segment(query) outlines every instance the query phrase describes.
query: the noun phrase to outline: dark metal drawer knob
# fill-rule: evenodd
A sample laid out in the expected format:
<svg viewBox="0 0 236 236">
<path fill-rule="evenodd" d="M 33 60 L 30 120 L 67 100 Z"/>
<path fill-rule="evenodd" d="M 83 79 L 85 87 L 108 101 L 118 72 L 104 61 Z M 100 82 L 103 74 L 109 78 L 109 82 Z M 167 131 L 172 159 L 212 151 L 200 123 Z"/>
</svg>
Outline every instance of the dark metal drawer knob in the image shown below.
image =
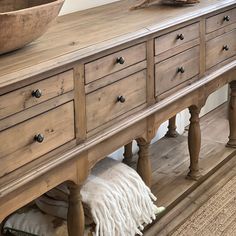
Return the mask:
<svg viewBox="0 0 236 236">
<path fill-rule="evenodd" d="M 229 50 L 229 46 L 228 45 L 224 45 L 223 48 L 224 51 L 228 51 Z"/>
<path fill-rule="evenodd" d="M 118 57 L 116 61 L 117 63 L 122 65 L 123 63 L 124 65 L 125 61 L 124 57 Z"/>
<path fill-rule="evenodd" d="M 124 103 L 126 101 L 125 97 L 121 96 L 118 96 L 117 98 L 117 102 Z"/>
<path fill-rule="evenodd" d="M 36 98 L 40 98 L 42 95 L 42 91 L 39 89 L 37 89 L 32 92 L 32 96 Z"/>
<path fill-rule="evenodd" d="M 224 16 L 223 20 L 229 22 L 230 20 L 230 16 L 226 15 L 228 16 Z"/>
<path fill-rule="evenodd" d="M 178 34 L 177 37 L 177 39 L 184 40 L 184 35 L 182 34 Z"/>
<path fill-rule="evenodd" d="M 185 71 L 184 67 L 179 67 L 177 70 L 178 73 L 184 73 Z"/>
<path fill-rule="evenodd" d="M 36 136 L 35 134 L 34 140 L 39 143 L 42 143 L 44 140 L 44 135 L 42 134 L 37 134 Z"/>
</svg>

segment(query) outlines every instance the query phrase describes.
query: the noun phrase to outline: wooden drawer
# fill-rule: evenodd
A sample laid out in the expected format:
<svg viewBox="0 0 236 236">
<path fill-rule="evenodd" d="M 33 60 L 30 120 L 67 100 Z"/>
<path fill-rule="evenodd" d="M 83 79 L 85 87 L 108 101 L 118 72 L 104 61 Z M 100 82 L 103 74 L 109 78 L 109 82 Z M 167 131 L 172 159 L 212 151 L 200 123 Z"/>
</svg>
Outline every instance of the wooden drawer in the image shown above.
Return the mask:
<svg viewBox="0 0 236 236">
<path fill-rule="evenodd" d="M 199 45 L 195 47 L 190 49 L 155 65 L 155 85 L 156 95 L 159 95 L 171 89 L 189 79 L 199 74 L 199 68 L 200 58 L 199 51 L 200 53 Z"/>
<path fill-rule="evenodd" d="M 1 162 L 0 169 L 0 176 L 2 176 L 41 156 L 75 138 L 74 127 L 74 109 L 73 102 L 69 102 L 59 107 L 33 118 L 26 121 L 4 131 L 0 132 L 0 158 Z M 39 134 L 43 134 L 44 138 L 43 142 L 36 141 L 35 136 Z"/>
<path fill-rule="evenodd" d="M 181 45 L 194 39 L 199 38 L 200 31 L 199 27 L 199 23 L 195 23 L 193 24 L 180 29 L 174 31 L 164 35 L 156 38 L 155 41 L 155 55 L 161 54 L 161 53 L 173 48 Z"/>
<path fill-rule="evenodd" d="M 73 72 L 72 70 L 54 76 L 43 80 L 39 82 L 30 85 L 0 96 L 0 119 L 2 119 L 13 114 L 24 110 L 38 104 L 57 96 L 61 95 L 69 91 L 73 90 L 74 86 L 73 79 Z M 39 92 L 36 94 L 31 94 L 35 91 Z M 42 95 L 40 97 L 40 90 Z"/>
<path fill-rule="evenodd" d="M 86 96 L 86 105 L 87 127 L 88 132 L 103 124 L 110 121 L 115 118 L 145 103 L 146 103 L 146 69 L 139 72 L 130 76 L 91 93 Z M 126 100 L 122 102 L 122 99 L 118 100 L 121 96 Z"/>
<path fill-rule="evenodd" d="M 137 63 L 146 59 L 146 45 L 147 44 L 143 43 L 123 50 L 104 57 L 96 60 L 92 62 L 85 64 L 85 78 L 86 84 L 87 84 L 98 79 L 115 72 Z"/>
<path fill-rule="evenodd" d="M 206 44 L 206 68 L 208 69 L 217 64 L 235 55 L 236 55 L 236 29 L 232 31 L 227 33 L 208 41 Z"/>
<path fill-rule="evenodd" d="M 236 22 L 236 8 L 233 9 L 225 12 L 224 12 L 208 18 L 206 20 L 206 33 L 209 33 L 219 29 L 228 25 Z"/>
</svg>

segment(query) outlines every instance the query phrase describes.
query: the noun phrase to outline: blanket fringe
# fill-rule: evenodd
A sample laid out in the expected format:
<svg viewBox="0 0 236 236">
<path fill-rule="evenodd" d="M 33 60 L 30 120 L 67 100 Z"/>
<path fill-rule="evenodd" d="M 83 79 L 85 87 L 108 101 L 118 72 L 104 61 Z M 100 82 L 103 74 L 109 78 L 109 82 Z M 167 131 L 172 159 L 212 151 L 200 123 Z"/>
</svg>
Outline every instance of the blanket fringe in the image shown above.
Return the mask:
<svg viewBox="0 0 236 236">
<path fill-rule="evenodd" d="M 110 235 L 121 236 L 128 235 L 132 236 L 136 234 L 143 235 L 141 231 L 144 223 L 149 224 L 156 218 L 155 213 L 157 208 L 152 201 L 156 201 L 156 197 L 151 192 L 149 188 L 144 183 L 139 175 L 132 169 L 121 163 L 120 163 L 113 166 L 111 179 L 107 179 L 107 176 L 102 174 L 98 176 L 91 175 L 82 190 L 82 197 L 84 202 L 90 205 L 92 215 L 96 225 L 96 236 L 112 236 Z M 99 191 L 92 195 L 90 191 L 85 190 L 94 187 L 94 184 L 99 185 Z M 114 175 L 115 177 L 114 181 L 111 180 Z"/>
</svg>

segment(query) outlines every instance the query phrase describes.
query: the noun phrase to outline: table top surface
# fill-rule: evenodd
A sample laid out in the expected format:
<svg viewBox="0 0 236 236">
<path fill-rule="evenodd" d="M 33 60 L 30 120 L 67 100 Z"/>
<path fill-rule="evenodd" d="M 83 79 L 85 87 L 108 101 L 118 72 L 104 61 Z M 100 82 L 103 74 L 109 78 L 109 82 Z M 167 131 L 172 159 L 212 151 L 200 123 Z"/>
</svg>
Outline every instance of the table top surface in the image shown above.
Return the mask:
<svg viewBox="0 0 236 236">
<path fill-rule="evenodd" d="M 146 8 L 135 10 L 130 10 L 130 7 L 138 3 L 136 0 L 123 0 L 114 3 L 83 11 L 72 13 L 64 16 L 58 17 L 56 21 L 43 36 L 22 49 L 0 56 L 0 88 L 36 75 L 64 64 L 72 62 L 86 57 L 107 49 L 146 35 L 192 19 L 219 9 L 235 4 L 236 0 L 202 0 L 201 3 L 191 6 L 182 7 L 163 5 L 157 3 Z"/>
</svg>

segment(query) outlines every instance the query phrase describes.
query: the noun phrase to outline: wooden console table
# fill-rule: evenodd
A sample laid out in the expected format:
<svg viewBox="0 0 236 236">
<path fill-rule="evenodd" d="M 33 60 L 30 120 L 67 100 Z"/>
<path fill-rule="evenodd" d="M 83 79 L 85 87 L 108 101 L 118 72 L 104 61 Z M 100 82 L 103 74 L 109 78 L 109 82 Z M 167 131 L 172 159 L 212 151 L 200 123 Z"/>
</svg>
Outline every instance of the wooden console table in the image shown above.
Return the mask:
<svg viewBox="0 0 236 236">
<path fill-rule="evenodd" d="M 99 161 L 118 148 L 128 144 L 133 140 L 137 140 L 139 147 L 138 171 L 147 185 L 151 185 L 151 168 L 148 156 L 149 145 L 161 123 L 171 118 L 169 134 L 173 134 L 174 124 L 174 115 L 188 107 L 191 114 L 189 134 L 190 168 L 188 178 L 197 179 L 200 175 L 198 165 L 201 137 L 199 122 L 199 113 L 209 95 L 224 85 L 230 83 L 231 95 L 229 110 L 230 133 L 228 147 L 236 147 L 236 7 L 235 0 L 205 0 L 195 6 L 187 7 L 180 7 L 153 5 L 148 8 L 132 11 L 128 9 L 137 2 L 132 0 L 125 0 L 104 6 L 60 17 L 43 37 L 21 50 L 0 56 L 0 221 L 14 211 L 61 183 L 67 181 L 70 187 L 70 204 L 68 216 L 68 229 L 71 236 L 83 235 L 84 222 L 83 209 L 81 202 L 80 190 L 92 167 Z"/>
</svg>

